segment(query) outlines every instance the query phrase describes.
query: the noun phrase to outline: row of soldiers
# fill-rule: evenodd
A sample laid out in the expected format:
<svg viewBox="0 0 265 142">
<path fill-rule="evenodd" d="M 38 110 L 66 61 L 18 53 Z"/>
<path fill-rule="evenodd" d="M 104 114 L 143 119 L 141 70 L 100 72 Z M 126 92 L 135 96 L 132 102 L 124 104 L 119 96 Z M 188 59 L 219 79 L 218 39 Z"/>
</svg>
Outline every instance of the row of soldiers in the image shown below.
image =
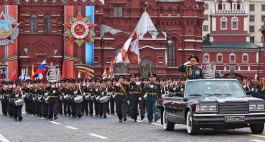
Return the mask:
<svg viewBox="0 0 265 142">
<path fill-rule="evenodd" d="M 127 115 L 129 115 L 135 122 L 139 113 L 141 119 L 144 119 L 146 109 L 148 113 L 148 121 L 151 123 L 155 117 L 157 120 L 156 107 L 156 101 L 158 97 L 164 96 L 171 91 L 183 91 L 185 81 L 181 82 L 177 82 L 176 80 L 156 80 L 155 74 L 150 74 L 149 79 L 145 78 L 142 81 L 140 73 L 135 75 L 131 75 L 130 81 L 123 76 L 120 76 L 116 79 L 109 79 L 101 80 L 97 79 L 87 80 L 80 80 L 69 79 L 63 80 L 59 83 L 52 83 L 44 84 L 38 81 L 15 82 L 17 84 L 9 83 L 5 83 L 3 87 L 0 89 L 0 93 L 2 105 L 2 110 L 3 114 L 11 116 L 11 117 L 18 112 L 18 116 L 13 116 L 16 119 L 22 120 L 22 115 L 21 113 L 22 105 L 16 106 L 15 101 L 23 99 L 25 103 L 25 109 L 27 114 L 33 115 L 50 119 L 51 120 L 58 119 L 57 115 L 61 114 L 72 117 L 77 117 L 81 118 L 84 114 L 88 115 L 106 118 L 107 114 L 114 114 L 115 108 L 120 122 L 127 120 Z M 15 113 L 7 113 L 7 110 Z"/>
</svg>

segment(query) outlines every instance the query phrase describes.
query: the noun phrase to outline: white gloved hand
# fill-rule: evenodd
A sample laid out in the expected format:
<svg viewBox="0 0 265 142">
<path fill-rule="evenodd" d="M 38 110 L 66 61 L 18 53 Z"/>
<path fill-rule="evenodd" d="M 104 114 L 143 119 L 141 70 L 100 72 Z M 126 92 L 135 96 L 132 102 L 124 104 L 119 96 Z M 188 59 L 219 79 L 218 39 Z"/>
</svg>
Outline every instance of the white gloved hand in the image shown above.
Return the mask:
<svg viewBox="0 0 265 142">
<path fill-rule="evenodd" d="M 186 65 L 187 65 L 191 63 L 191 61 L 187 61 L 187 62 L 183 64 Z"/>
</svg>

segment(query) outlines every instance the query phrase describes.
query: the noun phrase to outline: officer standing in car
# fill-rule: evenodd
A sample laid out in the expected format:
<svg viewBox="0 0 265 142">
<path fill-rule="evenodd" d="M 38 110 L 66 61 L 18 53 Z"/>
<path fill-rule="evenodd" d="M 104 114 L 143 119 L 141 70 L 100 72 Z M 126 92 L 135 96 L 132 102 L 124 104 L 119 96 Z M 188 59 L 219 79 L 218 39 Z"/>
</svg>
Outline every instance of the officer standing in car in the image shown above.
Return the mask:
<svg viewBox="0 0 265 142">
<path fill-rule="evenodd" d="M 185 63 L 181 66 L 179 67 L 178 71 L 185 73 L 188 79 L 204 79 L 204 76 L 202 70 L 198 65 L 197 67 L 199 60 L 198 56 L 194 55 L 191 55 L 189 58 L 190 61 L 189 61 Z"/>
</svg>

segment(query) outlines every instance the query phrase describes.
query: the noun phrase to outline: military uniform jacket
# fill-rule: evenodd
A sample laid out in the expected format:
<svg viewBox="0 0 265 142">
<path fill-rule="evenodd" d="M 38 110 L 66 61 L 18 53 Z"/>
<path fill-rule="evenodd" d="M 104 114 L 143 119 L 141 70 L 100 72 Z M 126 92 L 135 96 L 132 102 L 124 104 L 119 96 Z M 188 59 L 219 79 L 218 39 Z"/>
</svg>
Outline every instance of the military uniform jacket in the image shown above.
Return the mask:
<svg viewBox="0 0 265 142">
<path fill-rule="evenodd" d="M 178 71 L 186 73 L 187 78 L 190 79 L 204 79 L 204 76 L 201 68 L 197 66 L 189 66 L 181 65 L 183 66 L 179 67 Z"/>
<path fill-rule="evenodd" d="M 114 93 L 118 95 L 125 95 L 126 98 L 129 93 L 129 89 L 128 85 L 123 84 L 121 85 L 116 85 L 114 89 Z M 123 90 L 122 88 L 123 86 Z"/>
<path fill-rule="evenodd" d="M 150 83 L 144 86 L 144 90 L 147 94 L 152 95 L 157 95 L 159 99 L 161 96 L 160 85 L 156 83 Z"/>
</svg>

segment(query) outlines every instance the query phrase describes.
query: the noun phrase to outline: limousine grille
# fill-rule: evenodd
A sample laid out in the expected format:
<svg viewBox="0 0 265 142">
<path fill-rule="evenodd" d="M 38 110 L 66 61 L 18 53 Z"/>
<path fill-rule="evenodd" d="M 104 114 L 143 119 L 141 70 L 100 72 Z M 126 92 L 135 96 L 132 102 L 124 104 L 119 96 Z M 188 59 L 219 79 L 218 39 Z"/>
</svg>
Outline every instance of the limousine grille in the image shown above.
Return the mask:
<svg viewBox="0 0 265 142">
<path fill-rule="evenodd" d="M 230 102 L 226 103 L 220 103 L 218 107 L 219 113 L 222 114 L 244 114 L 248 113 L 249 107 L 248 103 L 246 102 Z"/>
</svg>

